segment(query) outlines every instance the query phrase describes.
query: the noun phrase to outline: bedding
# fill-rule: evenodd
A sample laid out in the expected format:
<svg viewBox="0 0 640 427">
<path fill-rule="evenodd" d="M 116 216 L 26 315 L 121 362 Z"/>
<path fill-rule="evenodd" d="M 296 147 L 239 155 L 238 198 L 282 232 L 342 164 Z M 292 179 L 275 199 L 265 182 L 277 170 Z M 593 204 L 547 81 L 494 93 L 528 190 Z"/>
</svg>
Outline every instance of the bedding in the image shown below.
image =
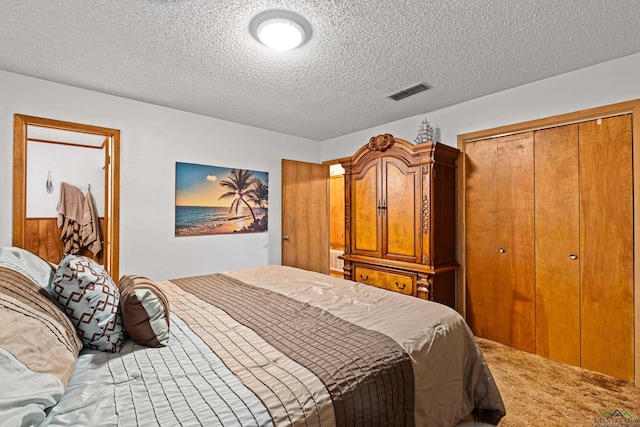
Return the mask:
<svg viewBox="0 0 640 427">
<path fill-rule="evenodd" d="M 71 322 L 60 309 L 47 291 L 31 278 L 35 275 L 26 276 L 18 270 L 0 266 L 0 371 L 1 375 L 0 398 L 0 425 L 38 425 L 43 421 L 46 409 L 54 406 L 61 397 L 70 378 L 74 372 L 77 357 L 82 345 Z"/>
<path fill-rule="evenodd" d="M 127 338 L 119 354 L 83 348 L 62 397 L 55 393 L 46 403 L 41 426 L 105 425 L 308 426 L 378 425 L 453 426 L 472 413 L 475 419 L 496 424 L 505 413 L 501 398 L 475 339 L 461 317 L 454 311 L 442 305 L 319 274 L 281 266 L 264 266 L 250 269 L 164 281 L 153 284 L 170 305 L 167 345 L 153 348 Z M 0 363 L 3 363 L 5 343 L 0 340 Z M 0 417 L 9 411 L 0 404 Z"/>
</svg>

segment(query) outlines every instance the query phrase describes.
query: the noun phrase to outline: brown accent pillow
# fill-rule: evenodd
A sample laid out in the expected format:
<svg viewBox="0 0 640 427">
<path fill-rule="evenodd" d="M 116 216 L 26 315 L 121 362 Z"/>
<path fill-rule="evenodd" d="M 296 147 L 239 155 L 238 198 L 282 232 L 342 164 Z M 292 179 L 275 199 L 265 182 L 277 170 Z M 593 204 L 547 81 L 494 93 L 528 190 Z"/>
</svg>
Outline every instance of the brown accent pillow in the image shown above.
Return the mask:
<svg viewBox="0 0 640 427">
<path fill-rule="evenodd" d="M 169 302 L 159 287 L 152 281 L 145 277 L 134 275 L 124 275 L 120 280 L 119 285 L 121 314 L 125 330 L 134 342 L 145 346 L 154 347 L 167 346 L 169 338 L 169 327 L 170 323 L 169 316 Z"/>
</svg>

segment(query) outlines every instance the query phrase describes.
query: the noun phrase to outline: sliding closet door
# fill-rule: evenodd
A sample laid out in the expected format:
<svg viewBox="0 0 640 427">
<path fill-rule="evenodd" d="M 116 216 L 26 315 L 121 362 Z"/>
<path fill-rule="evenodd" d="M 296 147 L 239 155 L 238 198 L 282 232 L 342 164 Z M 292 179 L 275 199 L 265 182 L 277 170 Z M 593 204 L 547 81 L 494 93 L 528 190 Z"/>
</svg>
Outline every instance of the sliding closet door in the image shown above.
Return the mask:
<svg viewBox="0 0 640 427">
<path fill-rule="evenodd" d="M 477 335 L 531 352 L 535 352 L 534 261 L 534 177 L 533 132 L 523 133 L 469 143 L 466 148 L 467 162 L 466 193 L 467 301 L 467 312 L 469 323 Z"/>
<path fill-rule="evenodd" d="M 578 150 L 578 124 L 535 131 L 535 226 L 536 332 L 536 354 L 580 367 L 580 228 Z"/>
<path fill-rule="evenodd" d="M 633 306 L 633 196 L 631 116 L 625 115 L 582 123 L 579 126 L 580 149 L 579 153 L 580 169 L 581 274 L 582 298 L 582 367 L 631 381 L 634 379 Z"/>
</svg>

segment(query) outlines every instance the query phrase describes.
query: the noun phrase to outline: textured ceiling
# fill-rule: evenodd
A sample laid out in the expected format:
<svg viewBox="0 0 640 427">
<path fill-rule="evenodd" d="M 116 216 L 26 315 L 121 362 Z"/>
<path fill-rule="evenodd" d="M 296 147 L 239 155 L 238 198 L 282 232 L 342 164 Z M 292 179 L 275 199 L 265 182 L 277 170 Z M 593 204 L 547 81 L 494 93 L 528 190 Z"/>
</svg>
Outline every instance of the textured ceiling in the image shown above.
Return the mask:
<svg viewBox="0 0 640 427">
<path fill-rule="evenodd" d="M 323 140 L 425 112 L 498 91 L 634 53 L 640 52 L 640 1 L 582 0 L 396 0 L 392 1 L 326 0 L 3 0 L 0 9 L 0 69 L 307 138 Z M 273 51 L 255 41 L 249 33 L 249 23 L 257 13 L 274 8 L 294 11 L 307 18 L 314 30 L 310 40 L 299 49 L 288 52 Z M 434 88 L 398 102 L 385 97 L 422 81 Z"/>
</svg>

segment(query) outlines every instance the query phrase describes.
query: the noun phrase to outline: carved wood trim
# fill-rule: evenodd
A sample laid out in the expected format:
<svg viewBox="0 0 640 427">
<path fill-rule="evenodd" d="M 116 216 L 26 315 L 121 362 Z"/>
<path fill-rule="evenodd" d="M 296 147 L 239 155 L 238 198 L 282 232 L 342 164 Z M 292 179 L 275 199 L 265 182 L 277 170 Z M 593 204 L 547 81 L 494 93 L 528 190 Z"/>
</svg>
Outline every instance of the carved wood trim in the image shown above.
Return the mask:
<svg viewBox="0 0 640 427">
<path fill-rule="evenodd" d="M 372 151 L 378 151 L 382 152 L 386 150 L 394 144 L 394 139 L 393 135 L 389 134 L 382 134 L 370 138 L 368 145 L 368 148 Z"/>
<path fill-rule="evenodd" d="M 349 232 L 350 231 L 351 213 L 351 203 L 350 198 L 349 198 L 345 200 L 345 234 Z"/>
<path fill-rule="evenodd" d="M 418 277 L 416 291 L 418 297 L 427 300 L 433 301 L 432 291 L 433 279 L 433 275 L 426 275 L 419 274 Z"/>
<path fill-rule="evenodd" d="M 425 194 L 423 197 L 422 210 L 422 228 L 425 235 L 430 233 L 430 200 L 429 195 Z"/>
<path fill-rule="evenodd" d="M 344 275 L 344 279 L 348 280 L 352 280 L 352 266 L 350 262 L 345 262 L 343 267 Z"/>
</svg>

